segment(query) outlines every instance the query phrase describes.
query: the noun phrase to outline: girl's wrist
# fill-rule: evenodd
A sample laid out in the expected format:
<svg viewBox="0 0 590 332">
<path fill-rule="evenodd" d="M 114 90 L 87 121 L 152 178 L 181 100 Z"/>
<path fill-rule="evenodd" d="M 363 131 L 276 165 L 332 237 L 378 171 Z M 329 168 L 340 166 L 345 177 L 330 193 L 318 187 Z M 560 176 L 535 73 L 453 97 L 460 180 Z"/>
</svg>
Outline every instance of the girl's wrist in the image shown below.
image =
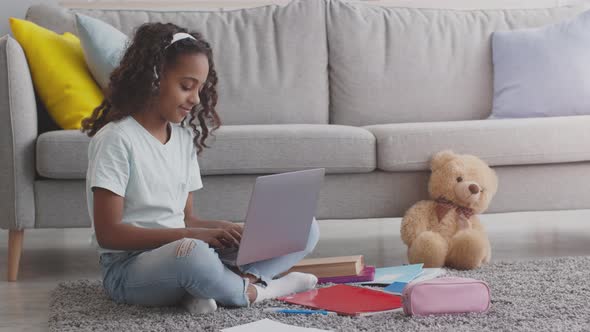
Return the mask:
<svg viewBox="0 0 590 332">
<path fill-rule="evenodd" d="M 198 218 L 193 217 L 191 221 L 191 227 L 202 228 L 215 228 L 215 222 L 211 220 L 198 219 Z"/>
<path fill-rule="evenodd" d="M 216 221 L 214 220 L 201 220 L 201 227 L 210 228 L 217 228 L 218 226 Z"/>
</svg>

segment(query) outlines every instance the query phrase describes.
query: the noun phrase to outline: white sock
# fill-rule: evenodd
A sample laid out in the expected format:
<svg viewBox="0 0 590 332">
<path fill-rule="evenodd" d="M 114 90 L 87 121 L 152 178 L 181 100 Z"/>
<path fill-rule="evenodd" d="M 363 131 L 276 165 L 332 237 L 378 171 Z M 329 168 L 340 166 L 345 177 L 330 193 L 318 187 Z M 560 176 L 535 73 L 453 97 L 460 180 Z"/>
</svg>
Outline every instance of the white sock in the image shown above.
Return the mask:
<svg viewBox="0 0 590 332">
<path fill-rule="evenodd" d="M 189 312 L 193 314 L 202 314 L 214 312 L 218 309 L 216 303 L 213 299 L 207 299 L 198 297 L 194 297 L 188 293 L 181 302 L 181 305 Z"/>
<path fill-rule="evenodd" d="M 257 296 L 254 302 L 257 303 L 268 299 L 272 299 L 283 296 L 295 293 L 303 292 L 314 288 L 318 280 L 316 276 L 312 274 L 296 272 L 292 272 L 282 277 L 272 281 L 265 287 L 253 284 L 257 292 Z"/>
</svg>

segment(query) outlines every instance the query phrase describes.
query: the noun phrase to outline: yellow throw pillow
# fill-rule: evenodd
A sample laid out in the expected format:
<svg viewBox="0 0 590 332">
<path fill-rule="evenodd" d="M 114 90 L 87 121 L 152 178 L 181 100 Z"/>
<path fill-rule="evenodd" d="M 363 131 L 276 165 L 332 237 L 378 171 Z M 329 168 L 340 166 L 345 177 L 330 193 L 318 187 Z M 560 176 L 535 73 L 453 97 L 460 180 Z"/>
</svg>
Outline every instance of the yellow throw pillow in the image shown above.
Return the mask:
<svg viewBox="0 0 590 332">
<path fill-rule="evenodd" d="M 81 129 L 81 120 L 91 115 L 92 111 L 102 102 L 103 96 L 102 92 L 93 78 L 86 65 L 79 39 L 72 34 L 67 32 L 62 35 L 41 27 L 29 21 L 10 18 L 10 26 L 15 38 L 23 48 L 27 58 L 36 91 L 51 116 L 58 125 L 64 129 Z"/>
</svg>

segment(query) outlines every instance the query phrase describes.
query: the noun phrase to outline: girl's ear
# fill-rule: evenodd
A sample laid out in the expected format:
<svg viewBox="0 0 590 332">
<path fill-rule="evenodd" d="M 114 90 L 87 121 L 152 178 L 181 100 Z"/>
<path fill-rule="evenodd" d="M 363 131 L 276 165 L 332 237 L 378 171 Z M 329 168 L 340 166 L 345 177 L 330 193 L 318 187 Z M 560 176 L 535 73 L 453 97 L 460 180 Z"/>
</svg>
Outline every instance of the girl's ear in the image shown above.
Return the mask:
<svg viewBox="0 0 590 332">
<path fill-rule="evenodd" d="M 432 158 L 430 163 L 431 169 L 433 171 L 443 166 L 450 161 L 456 157 L 456 155 L 453 151 L 449 150 L 445 150 L 435 154 Z"/>
</svg>

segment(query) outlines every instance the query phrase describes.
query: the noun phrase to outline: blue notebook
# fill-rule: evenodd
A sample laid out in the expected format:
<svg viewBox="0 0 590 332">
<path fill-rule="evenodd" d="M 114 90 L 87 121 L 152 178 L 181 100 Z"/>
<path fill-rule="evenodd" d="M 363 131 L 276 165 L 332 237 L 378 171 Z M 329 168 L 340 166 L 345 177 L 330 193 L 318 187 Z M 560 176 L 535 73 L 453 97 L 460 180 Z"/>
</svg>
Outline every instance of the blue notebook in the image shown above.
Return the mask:
<svg viewBox="0 0 590 332">
<path fill-rule="evenodd" d="M 401 283 L 407 283 L 411 281 L 422 273 L 422 268 L 423 264 L 414 264 L 410 265 L 404 265 L 391 267 L 377 268 L 375 271 L 375 275 L 374 280 L 370 282 L 365 282 L 361 284 L 368 285 L 389 285 L 396 282 Z"/>
<path fill-rule="evenodd" d="M 384 288 L 384 292 L 385 291 L 395 294 L 402 294 L 403 290 L 408 283 L 406 282 L 395 282 Z"/>
<path fill-rule="evenodd" d="M 385 291 L 396 294 L 401 295 L 406 285 L 411 282 L 415 282 L 429 280 L 438 277 L 446 272 L 441 268 L 424 268 L 418 276 L 412 279 L 407 282 L 403 281 L 396 281 L 392 283 L 388 286 L 384 288 Z"/>
</svg>

